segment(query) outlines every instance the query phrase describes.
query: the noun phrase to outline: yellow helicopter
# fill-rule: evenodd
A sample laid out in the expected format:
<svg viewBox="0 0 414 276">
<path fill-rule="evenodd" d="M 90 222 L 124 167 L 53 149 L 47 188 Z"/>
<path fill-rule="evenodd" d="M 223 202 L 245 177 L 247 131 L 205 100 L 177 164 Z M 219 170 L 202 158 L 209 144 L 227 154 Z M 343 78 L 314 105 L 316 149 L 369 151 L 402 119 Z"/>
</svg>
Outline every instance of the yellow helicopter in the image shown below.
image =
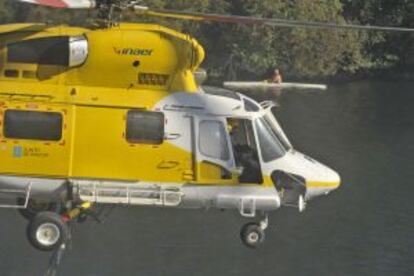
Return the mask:
<svg viewBox="0 0 414 276">
<path fill-rule="evenodd" d="M 189 36 L 158 25 L 119 23 L 113 20 L 113 10 L 133 10 L 141 14 L 190 20 L 318 28 L 346 28 L 405 31 L 413 29 L 335 24 L 168 11 L 153 11 L 134 2 L 77 0 L 22 0 L 35 4 L 58 8 L 98 9 L 107 23 L 104 27 L 91 29 L 65 26 L 52 26 L 40 24 L 13 24 L 0 26 L 0 186 L 2 193 L 18 198 L 17 204 L 2 204 L 6 208 L 19 208 L 29 220 L 27 235 L 30 242 L 37 249 L 47 251 L 58 248 L 67 241 L 69 234 L 68 223 L 88 214 L 93 204 L 143 205 L 176 208 L 213 208 L 234 210 L 254 221 L 243 226 L 240 233 L 242 242 L 249 247 L 255 247 L 263 242 L 268 224 L 267 214 L 283 206 L 295 206 L 302 212 L 310 199 L 327 194 L 340 186 L 340 177 L 335 171 L 294 149 L 272 112 L 273 102 L 267 101 L 259 103 L 243 94 L 224 89 L 199 85 L 195 76 L 204 58 L 204 50 L 198 42 Z"/>
</svg>

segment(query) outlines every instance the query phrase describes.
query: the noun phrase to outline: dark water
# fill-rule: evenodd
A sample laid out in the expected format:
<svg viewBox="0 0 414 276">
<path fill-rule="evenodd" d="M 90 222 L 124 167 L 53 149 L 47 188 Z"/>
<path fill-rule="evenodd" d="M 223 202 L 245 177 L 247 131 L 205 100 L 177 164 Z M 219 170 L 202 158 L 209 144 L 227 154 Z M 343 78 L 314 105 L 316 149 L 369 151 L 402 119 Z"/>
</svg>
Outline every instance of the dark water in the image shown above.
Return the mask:
<svg viewBox="0 0 414 276">
<path fill-rule="evenodd" d="M 296 148 L 336 169 L 342 176 L 343 183 L 340 189 L 328 196 L 310 202 L 306 211 L 300 215 L 295 209 L 282 209 L 272 214 L 270 227 L 267 231 L 266 243 L 258 250 L 249 250 L 242 246 L 239 240 L 239 228 L 245 220 L 232 213 L 140 208 L 122 208 L 115 210 L 108 222 L 102 225 L 91 222 L 76 227 L 73 238 L 73 248 L 66 253 L 58 275 L 141 275 L 145 276 L 172 275 L 225 275 L 244 276 L 259 275 L 264 276 L 287 275 L 414 275 L 414 164 L 414 83 L 370 82 L 359 82 L 350 84 L 331 86 L 327 92 L 305 93 L 296 92 L 283 94 L 277 99 L 282 106 L 276 113 Z M 49 254 L 38 252 L 30 247 L 25 238 L 26 221 L 11 210 L 0 210 L 0 275 L 42 275 L 48 264 Z M 271 94 L 254 96 L 261 99 L 276 98 Z"/>
</svg>

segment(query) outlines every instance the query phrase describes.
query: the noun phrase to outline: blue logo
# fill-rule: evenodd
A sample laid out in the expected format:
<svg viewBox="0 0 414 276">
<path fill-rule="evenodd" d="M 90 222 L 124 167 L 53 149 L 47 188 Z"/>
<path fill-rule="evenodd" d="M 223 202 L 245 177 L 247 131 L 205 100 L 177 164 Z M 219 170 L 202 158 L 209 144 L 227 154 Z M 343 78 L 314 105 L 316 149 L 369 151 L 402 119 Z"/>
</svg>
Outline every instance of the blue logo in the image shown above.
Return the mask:
<svg viewBox="0 0 414 276">
<path fill-rule="evenodd" d="M 21 146 L 14 146 L 13 149 L 13 157 L 18 158 L 24 157 L 23 156 L 23 147 Z"/>
</svg>

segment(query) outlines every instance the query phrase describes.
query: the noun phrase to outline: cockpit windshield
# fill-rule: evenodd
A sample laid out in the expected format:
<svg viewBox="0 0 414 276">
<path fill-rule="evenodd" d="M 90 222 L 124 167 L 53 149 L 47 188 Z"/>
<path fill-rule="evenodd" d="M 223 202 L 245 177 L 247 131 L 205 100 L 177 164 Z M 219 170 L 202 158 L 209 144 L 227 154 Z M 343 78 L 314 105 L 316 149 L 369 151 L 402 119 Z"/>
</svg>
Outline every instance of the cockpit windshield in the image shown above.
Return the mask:
<svg viewBox="0 0 414 276">
<path fill-rule="evenodd" d="M 288 151 L 293 148 L 292 147 L 291 143 L 289 141 L 281 128 L 277 122 L 274 117 L 270 118 L 268 117 L 270 116 L 265 116 L 264 118 L 266 122 L 272 130 L 273 133 L 283 145 L 283 146 L 287 152 Z"/>
<path fill-rule="evenodd" d="M 289 150 L 293 148 L 292 145 L 281 127 L 275 117 L 272 111 L 272 108 L 268 108 L 265 113 L 264 118 L 271 128 L 274 133 L 279 139 L 286 149 Z"/>
<path fill-rule="evenodd" d="M 262 154 L 263 161 L 268 162 L 283 157 L 288 150 L 285 146 L 281 141 L 275 132 L 269 124 L 264 118 L 256 119 L 255 124 Z"/>
</svg>

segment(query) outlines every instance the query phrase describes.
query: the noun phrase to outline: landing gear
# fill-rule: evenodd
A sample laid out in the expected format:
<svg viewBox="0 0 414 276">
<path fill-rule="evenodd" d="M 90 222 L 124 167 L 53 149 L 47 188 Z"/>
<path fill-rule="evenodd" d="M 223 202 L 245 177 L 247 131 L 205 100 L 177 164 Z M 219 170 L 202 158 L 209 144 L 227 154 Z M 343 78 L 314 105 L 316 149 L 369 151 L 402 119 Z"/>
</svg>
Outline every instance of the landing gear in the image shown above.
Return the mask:
<svg viewBox="0 0 414 276">
<path fill-rule="evenodd" d="M 24 209 L 20 209 L 18 210 L 21 215 L 25 218 L 29 220 L 33 219 L 35 216 L 41 212 L 49 211 L 50 212 L 60 213 L 62 210 L 62 204 L 59 202 L 51 202 L 43 200 L 41 200 L 29 199 L 27 205 L 28 206 Z M 21 206 L 24 205 L 26 199 L 22 198 L 18 198 L 17 200 L 17 204 Z"/>
<path fill-rule="evenodd" d="M 93 206 L 90 202 L 85 202 L 78 205 L 74 208 L 61 215 L 54 212 L 46 211 L 40 212 L 31 219 L 27 228 L 27 236 L 30 243 L 37 249 L 44 251 L 51 251 L 63 247 L 69 239 L 70 233 L 69 224 L 73 221 L 85 216 L 87 211 Z"/>
<path fill-rule="evenodd" d="M 50 251 L 54 250 L 58 248 L 68 240 L 69 234 L 69 229 L 68 225 L 59 214 L 52 212 L 39 212 L 30 222 L 27 229 L 27 233 L 29 241 L 35 248 L 44 251 Z"/>
<path fill-rule="evenodd" d="M 265 233 L 263 229 L 261 229 L 260 225 L 256 223 L 247 223 L 242 227 L 240 235 L 243 243 L 245 245 L 250 248 L 255 248 L 263 242 L 265 238 Z"/>
<path fill-rule="evenodd" d="M 240 235 L 242 241 L 244 245 L 250 248 L 255 248 L 257 247 L 264 242 L 265 238 L 265 229 L 267 228 L 268 224 L 268 219 L 267 214 L 260 222 L 260 223 L 251 222 L 244 225 L 241 230 Z"/>
</svg>

